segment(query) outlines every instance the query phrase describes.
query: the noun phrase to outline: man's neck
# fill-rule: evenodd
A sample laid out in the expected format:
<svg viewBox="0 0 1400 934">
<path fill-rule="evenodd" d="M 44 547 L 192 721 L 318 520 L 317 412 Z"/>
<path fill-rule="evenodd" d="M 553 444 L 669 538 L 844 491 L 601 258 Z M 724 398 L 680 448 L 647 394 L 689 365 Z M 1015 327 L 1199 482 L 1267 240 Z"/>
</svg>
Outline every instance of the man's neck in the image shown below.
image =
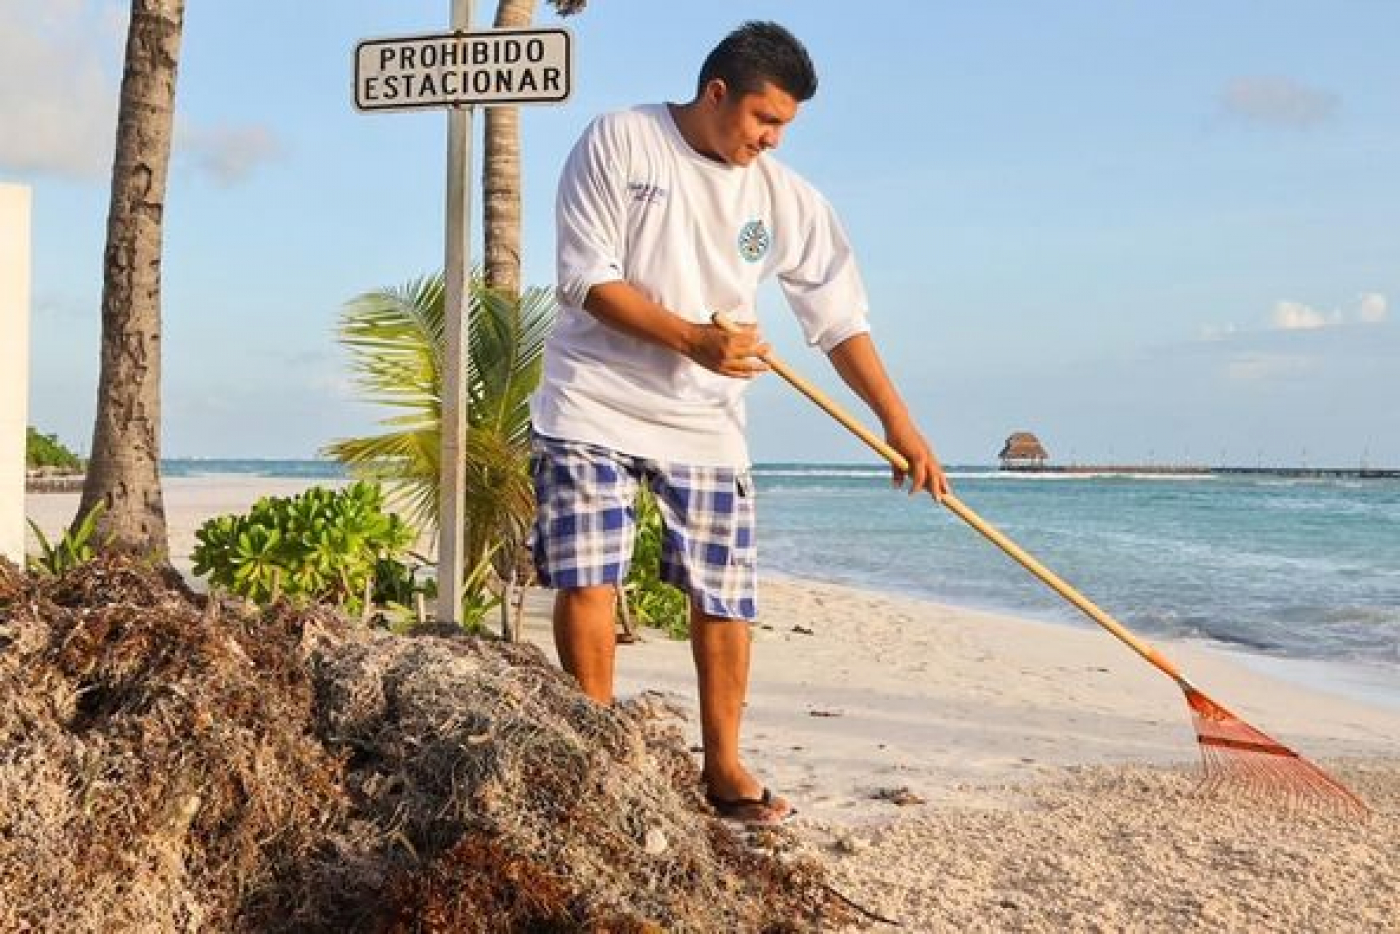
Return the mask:
<svg viewBox="0 0 1400 934">
<path fill-rule="evenodd" d="M 702 129 L 703 116 L 699 113 L 696 102 L 692 102 L 685 104 L 666 104 L 668 110 L 682 137 L 694 152 L 703 157 L 720 164 L 725 164 L 707 144 Z"/>
</svg>

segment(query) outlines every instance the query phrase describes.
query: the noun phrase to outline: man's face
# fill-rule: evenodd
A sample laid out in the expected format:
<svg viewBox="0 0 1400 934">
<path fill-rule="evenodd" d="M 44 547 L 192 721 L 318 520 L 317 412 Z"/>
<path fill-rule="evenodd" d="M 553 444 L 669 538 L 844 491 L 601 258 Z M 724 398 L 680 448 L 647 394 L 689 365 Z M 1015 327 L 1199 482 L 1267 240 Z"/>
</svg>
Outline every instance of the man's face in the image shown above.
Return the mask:
<svg viewBox="0 0 1400 934">
<path fill-rule="evenodd" d="M 710 139 L 714 151 L 711 155 L 728 164 L 739 166 L 749 166 L 761 152 L 778 147 L 785 127 L 797 116 L 799 103 L 789 94 L 767 82 L 759 91 L 740 95 L 732 92 L 720 81 L 713 81 L 705 92 L 712 106 L 710 112 L 712 116 Z"/>
</svg>

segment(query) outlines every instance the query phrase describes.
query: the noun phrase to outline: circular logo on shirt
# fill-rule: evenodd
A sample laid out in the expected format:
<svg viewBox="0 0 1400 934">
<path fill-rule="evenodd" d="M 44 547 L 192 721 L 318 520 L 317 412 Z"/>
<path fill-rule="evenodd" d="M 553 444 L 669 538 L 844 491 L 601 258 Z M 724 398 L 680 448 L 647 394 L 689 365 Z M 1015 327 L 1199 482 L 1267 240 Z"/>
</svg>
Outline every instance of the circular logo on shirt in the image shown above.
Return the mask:
<svg viewBox="0 0 1400 934">
<path fill-rule="evenodd" d="M 751 263 L 760 260 L 767 252 L 771 243 L 771 235 L 761 219 L 756 219 L 745 224 L 740 230 L 738 240 L 738 249 L 741 256 L 744 260 Z"/>
</svg>

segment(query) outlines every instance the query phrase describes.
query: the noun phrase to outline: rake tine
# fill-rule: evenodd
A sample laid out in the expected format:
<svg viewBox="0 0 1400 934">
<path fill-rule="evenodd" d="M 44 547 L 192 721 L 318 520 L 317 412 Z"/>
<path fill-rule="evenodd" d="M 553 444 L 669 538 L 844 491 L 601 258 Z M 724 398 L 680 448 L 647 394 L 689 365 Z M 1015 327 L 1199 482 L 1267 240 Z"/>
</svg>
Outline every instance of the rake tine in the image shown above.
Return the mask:
<svg viewBox="0 0 1400 934">
<path fill-rule="evenodd" d="M 1281 797 L 1289 810 L 1302 810 L 1314 805 L 1362 817 L 1370 814 L 1367 806 L 1348 789 L 1314 763 L 1250 725 L 1178 676 L 1192 713 L 1207 775 L 1206 786 L 1213 789 L 1235 788 L 1252 797 Z"/>
</svg>

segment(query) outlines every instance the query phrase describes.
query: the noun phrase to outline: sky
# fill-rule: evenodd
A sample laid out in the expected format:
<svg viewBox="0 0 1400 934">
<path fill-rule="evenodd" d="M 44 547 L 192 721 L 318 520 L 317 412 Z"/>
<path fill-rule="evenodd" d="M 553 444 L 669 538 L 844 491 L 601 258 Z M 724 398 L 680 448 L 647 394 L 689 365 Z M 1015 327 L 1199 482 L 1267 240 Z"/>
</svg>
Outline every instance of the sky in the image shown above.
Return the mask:
<svg viewBox="0 0 1400 934">
<path fill-rule="evenodd" d="M 777 19 L 805 41 L 820 71 L 820 88 L 789 129 L 777 156 L 817 185 L 839 211 L 863 267 L 876 342 L 914 413 L 946 464 L 990 464 L 1010 432 L 1035 431 L 1056 463 L 1400 465 L 1400 56 L 1400 3 L 1178 0 L 831 3 L 598 1 L 564 22 L 542 3 L 536 25 L 568 27 L 574 42 L 573 94 L 565 104 L 523 108 L 524 280 L 551 284 L 554 185 L 569 147 L 594 115 L 643 103 L 689 100 L 703 55 L 743 19 Z M 334 334 L 341 306 L 364 291 L 403 283 L 442 266 L 446 119 L 441 111 L 363 114 L 352 109 L 352 53 L 358 40 L 444 31 L 451 0 L 189 0 L 177 94 L 177 138 L 165 212 L 163 446 L 166 457 L 311 457 L 333 439 L 372 433 L 384 412 L 361 402 Z M 33 195 L 32 422 L 82 451 L 89 447 L 97 374 L 102 260 L 126 5 L 102 0 L 0 0 L 0 182 L 31 186 Z M 870 461 L 861 445 L 771 374 L 750 390 L 750 435 L 755 460 Z M 859 411 L 819 353 L 804 346 L 776 288 L 764 287 L 759 306 L 766 334 L 787 362 Z M 476 3 L 475 28 L 488 28 L 495 4 Z"/>
</svg>

